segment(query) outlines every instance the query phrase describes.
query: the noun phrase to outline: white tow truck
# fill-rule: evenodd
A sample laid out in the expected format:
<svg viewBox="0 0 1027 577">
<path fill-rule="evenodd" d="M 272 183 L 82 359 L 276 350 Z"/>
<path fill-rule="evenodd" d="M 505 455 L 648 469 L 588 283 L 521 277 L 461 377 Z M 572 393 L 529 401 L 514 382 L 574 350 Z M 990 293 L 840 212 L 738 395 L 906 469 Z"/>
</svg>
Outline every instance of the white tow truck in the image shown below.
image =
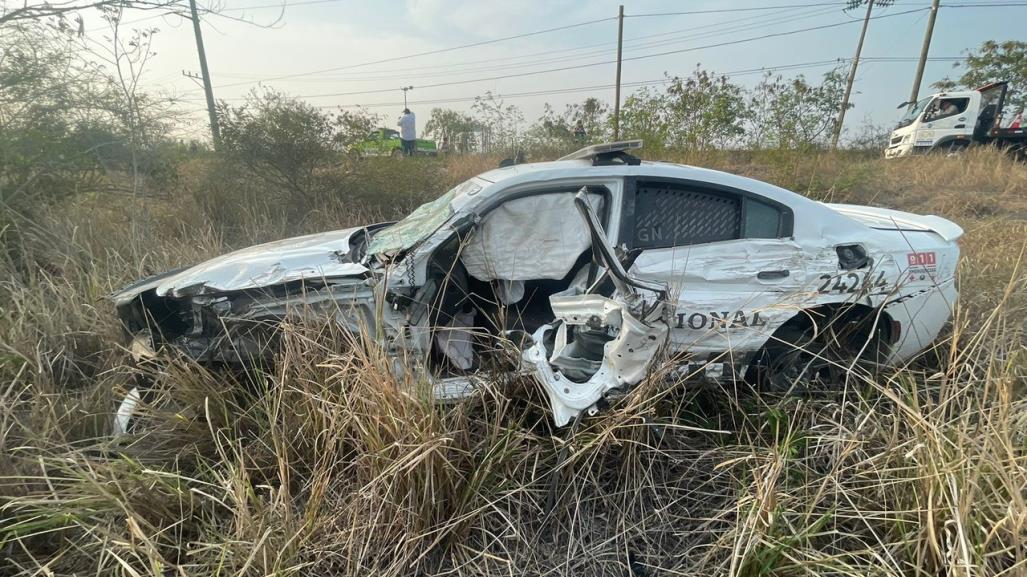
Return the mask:
<svg viewBox="0 0 1027 577">
<path fill-rule="evenodd" d="M 892 158 L 936 152 L 951 154 L 959 153 L 971 146 L 987 144 L 1004 149 L 1022 160 L 1027 152 L 1027 133 L 1022 120 L 1023 110 L 1005 110 L 1007 102 L 1008 82 L 993 82 L 971 91 L 947 92 L 932 94 L 916 102 L 906 113 L 892 132 L 885 153 L 885 158 Z M 909 104 L 904 102 L 900 108 Z"/>
</svg>

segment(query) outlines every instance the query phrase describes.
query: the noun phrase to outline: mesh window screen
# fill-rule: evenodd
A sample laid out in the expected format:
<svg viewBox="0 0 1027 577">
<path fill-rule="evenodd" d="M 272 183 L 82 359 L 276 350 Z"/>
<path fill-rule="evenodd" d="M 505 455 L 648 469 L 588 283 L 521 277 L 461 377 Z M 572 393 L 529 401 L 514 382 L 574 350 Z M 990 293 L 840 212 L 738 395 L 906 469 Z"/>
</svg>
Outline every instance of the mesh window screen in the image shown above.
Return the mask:
<svg viewBox="0 0 1027 577">
<path fill-rule="evenodd" d="M 636 190 L 635 211 L 634 246 L 641 248 L 658 248 L 736 239 L 741 237 L 741 206 L 739 197 L 717 195 L 704 192 L 673 187 L 662 183 L 639 183 Z"/>
</svg>

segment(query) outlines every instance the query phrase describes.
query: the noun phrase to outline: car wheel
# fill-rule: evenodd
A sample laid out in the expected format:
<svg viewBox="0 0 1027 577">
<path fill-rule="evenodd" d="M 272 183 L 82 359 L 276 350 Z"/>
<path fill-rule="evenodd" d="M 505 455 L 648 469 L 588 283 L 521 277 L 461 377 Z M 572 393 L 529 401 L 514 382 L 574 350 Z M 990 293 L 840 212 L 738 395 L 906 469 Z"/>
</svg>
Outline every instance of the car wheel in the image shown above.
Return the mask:
<svg viewBox="0 0 1027 577">
<path fill-rule="evenodd" d="M 753 379 L 762 391 L 776 393 L 805 393 L 838 390 L 852 378 L 859 379 L 872 374 L 880 367 L 885 356 L 884 322 L 875 322 L 875 315 L 859 313 L 855 311 L 844 311 L 837 314 L 782 328 L 774 337 L 774 342 L 767 345 L 756 364 L 756 373 Z"/>
</svg>

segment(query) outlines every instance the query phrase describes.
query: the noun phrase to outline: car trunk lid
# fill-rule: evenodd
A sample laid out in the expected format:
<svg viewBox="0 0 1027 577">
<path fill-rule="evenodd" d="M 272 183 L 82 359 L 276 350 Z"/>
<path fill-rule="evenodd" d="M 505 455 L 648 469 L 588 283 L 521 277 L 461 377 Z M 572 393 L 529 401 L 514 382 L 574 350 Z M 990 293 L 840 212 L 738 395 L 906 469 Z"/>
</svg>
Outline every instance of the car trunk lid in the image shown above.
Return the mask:
<svg viewBox="0 0 1027 577">
<path fill-rule="evenodd" d="M 907 212 L 889 209 L 847 204 L 825 204 L 830 208 L 875 229 L 881 230 L 898 231 L 933 232 L 947 242 L 955 241 L 963 235 L 963 229 L 958 225 L 944 218 L 933 215 L 919 215 Z"/>
</svg>

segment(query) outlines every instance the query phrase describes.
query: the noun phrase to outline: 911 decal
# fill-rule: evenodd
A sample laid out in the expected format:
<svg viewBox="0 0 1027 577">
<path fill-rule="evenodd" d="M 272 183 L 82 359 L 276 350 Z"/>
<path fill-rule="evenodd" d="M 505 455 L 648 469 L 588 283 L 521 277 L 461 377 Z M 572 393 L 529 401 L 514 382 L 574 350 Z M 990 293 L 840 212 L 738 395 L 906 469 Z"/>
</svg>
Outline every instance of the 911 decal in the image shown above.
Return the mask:
<svg viewBox="0 0 1027 577">
<path fill-rule="evenodd" d="M 907 262 L 909 266 L 906 272 L 909 282 L 922 281 L 932 277 L 937 271 L 937 262 L 936 253 L 931 250 L 926 252 L 911 252 L 907 253 Z"/>
<path fill-rule="evenodd" d="M 817 292 L 823 294 L 833 293 L 840 294 L 850 294 L 867 290 L 880 289 L 886 289 L 889 284 L 886 278 L 885 271 L 881 271 L 876 274 L 872 271 L 854 271 L 839 275 L 823 274 L 819 278 L 822 284 L 818 287 Z"/>
<path fill-rule="evenodd" d="M 908 265 L 912 267 L 915 266 L 932 267 L 936 266 L 936 252 L 909 252 L 907 256 Z"/>
</svg>

